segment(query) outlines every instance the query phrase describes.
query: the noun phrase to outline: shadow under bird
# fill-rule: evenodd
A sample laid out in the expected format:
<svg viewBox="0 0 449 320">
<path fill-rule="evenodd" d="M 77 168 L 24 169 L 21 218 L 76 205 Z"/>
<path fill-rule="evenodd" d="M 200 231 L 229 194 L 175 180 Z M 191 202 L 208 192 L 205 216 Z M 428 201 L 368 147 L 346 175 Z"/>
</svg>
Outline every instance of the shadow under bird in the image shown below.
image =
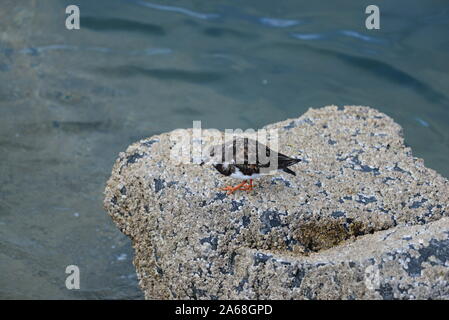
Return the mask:
<svg viewBox="0 0 449 320">
<path fill-rule="evenodd" d="M 296 176 L 296 173 L 287 167 L 289 167 L 301 161 L 301 159 L 292 158 L 281 153 L 272 150 L 265 145 L 255 140 L 247 138 L 235 139 L 221 145 L 212 147 L 210 153 L 211 163 L 217 171 L 226 176 L 242 180 L 241 183 L 235 186 L 228 186 L 221 189 L 230 194 L 238 190 L 249 191 L 253 189 L 253 179 L 276 172 L 282 171 Z M 202 161 L 201 165 L 205 164 Z"/>
</svg>

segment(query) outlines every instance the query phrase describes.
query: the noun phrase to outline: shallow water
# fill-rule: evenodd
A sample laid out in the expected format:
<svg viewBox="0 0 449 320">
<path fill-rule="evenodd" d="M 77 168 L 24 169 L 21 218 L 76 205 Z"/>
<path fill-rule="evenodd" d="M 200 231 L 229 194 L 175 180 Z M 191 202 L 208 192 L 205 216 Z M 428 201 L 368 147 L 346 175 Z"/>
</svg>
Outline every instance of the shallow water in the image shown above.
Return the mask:
<svg viewBox="0 0 449 320">
<path fill-rule="evenodd" d="M 73 2 L 56 0 L 26 1 L 3 0 L 0 15 L 0 180 L 0 298 L 41 298 L 142 299 L 132 261 L 132 248 L 129 240 L 119 232 L 102 208 L 102 191 L 118 153 L 138 139 L 180 127 L 190 127 L 193 120 L 202 120 L 203 127 L 224 128 L 259 128 L 266 124 L 301 115 L 310 107 L 329 105 L 370 105 L 390 115 L 403 127 L 407 144 L 413 148 L 414 155 L 423 158 L 428 166 L 449 178 L 449 62 L 449 4 L 445 1 L 416 1 L 404 0 L 381 4 L 381 30 L 365 30 L 365 9 L 370 1 L 326 1 L 315 2 L 292 0 L 275 3 L 266 0 L 236 1 L 160 1 L 78 0 L 81 11 L 81 30 L 69 31 L 65 29 L 65 7 Z M 65 267 L 72 264 L 78 265 L 81 273 L 81 289 L 70 291 L 65 288 Z"/>
</svg>

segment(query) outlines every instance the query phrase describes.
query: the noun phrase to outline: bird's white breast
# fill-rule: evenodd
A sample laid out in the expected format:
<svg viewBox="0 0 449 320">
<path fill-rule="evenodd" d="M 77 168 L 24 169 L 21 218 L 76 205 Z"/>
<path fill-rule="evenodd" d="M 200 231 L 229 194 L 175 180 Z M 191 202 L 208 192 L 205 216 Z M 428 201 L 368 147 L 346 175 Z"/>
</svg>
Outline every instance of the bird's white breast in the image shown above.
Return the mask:
<svg viewBox="0 0 449 320">
<path fill-rule="evenodd" d="M 244 175 L 236 166 L 235 171 L 235 172 L 231 174 L 232 179 L 233 178 L 245 180 L 250 179 L 255 179 L 260 177 L 261 175 L 256 173 L 250 176 L 248 175 Z"/>
</svg>

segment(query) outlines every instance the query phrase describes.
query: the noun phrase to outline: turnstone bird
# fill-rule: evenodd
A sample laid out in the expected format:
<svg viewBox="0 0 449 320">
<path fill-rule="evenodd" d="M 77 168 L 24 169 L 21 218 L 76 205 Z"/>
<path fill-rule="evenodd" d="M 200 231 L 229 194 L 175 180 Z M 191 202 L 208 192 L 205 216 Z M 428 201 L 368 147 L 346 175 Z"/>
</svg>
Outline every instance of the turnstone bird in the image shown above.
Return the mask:
<svg viewBox="0 0 449 320">
<path fill-rule="evenodd" d="M 274 171 L 282 171 L 296 176 L 296 173 L 288 168 L 289 167 L 301 161 L 301 159 L 292 158 L 272 150 L 265 145 L 255 140 L 247 138 L 239 139 L 239 143 L 235 137 L 233 140 L 218 146 L 213 147 L 210 152 L 210 155 L 213 159 L 212 164 L 217 171 L 226 176 L 243 180 L 241 183 L 235 186 L 228 186 L 221 189 L 230 194 L 238 190 L 249 191 L 253 189 L 253 179 L 272 173 Z M 221 148 L 221 158 L 218 152 Z"/>
</svg>

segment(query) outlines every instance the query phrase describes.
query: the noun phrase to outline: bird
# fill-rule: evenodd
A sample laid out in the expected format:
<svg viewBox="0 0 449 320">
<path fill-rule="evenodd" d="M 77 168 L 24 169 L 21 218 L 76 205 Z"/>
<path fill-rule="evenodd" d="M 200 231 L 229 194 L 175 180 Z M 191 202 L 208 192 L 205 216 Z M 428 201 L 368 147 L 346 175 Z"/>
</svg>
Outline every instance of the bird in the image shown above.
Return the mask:
<svg viewBox="0 0 449 320">
<path fill-rule="evenodd" d="M 227 192 L 228 196 L 238 190 L 249 191 L 253 190 L 253 179 L 272 173 L 274 171 L 282 171 L 293 175 L 297 174 L 289 168 L 287 168 L 303 160 L 296 158 L 292 158 L 288 156 L 270 149 L 270 148 L 256 140 L 248 138 L 242 138 L 238 139 L 234 139 L 217 146 L 213 146 L 210 150 L 211 163 L 216 170 L 223 175 L 242 180 L 242 182 L 235 186 L 228 186 L 220 189 Z M 219 150 L 221 150 L 221 159 L 220 154 Z"/>
</svg>

